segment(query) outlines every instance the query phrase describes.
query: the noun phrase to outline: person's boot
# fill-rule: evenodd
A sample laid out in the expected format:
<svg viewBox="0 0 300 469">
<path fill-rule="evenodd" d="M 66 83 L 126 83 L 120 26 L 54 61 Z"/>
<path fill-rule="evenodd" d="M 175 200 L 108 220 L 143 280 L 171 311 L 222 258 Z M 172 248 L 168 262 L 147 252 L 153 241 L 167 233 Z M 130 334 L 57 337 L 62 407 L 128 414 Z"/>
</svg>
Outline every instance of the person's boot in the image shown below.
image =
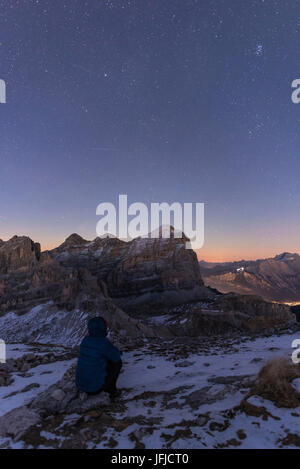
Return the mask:
<svg viewBox="0 0 300 469">
<path fill-rule="evenodd" d="M 85 392 L 81 391 L 79 393 L 79 398 L 82 402 L 86 400 L 87 400 L 88 396 L 89 395 Z"/>
<path fill-rule="evenodd" d="M 112 402 L 119 397 L 120 397 L 121 393 L 121 391 L 117 389 L 115 389 L 109 392 L 110 401 Z"/>
</svg>

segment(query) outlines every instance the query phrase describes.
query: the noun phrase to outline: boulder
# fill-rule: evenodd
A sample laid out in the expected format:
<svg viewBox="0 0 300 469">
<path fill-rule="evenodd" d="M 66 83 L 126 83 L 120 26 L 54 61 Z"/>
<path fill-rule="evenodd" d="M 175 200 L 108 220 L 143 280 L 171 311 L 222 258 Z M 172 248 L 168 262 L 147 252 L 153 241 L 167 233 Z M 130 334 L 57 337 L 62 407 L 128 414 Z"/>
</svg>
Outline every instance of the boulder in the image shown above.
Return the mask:
<svg viewBox="0 0 300 469">
<path fill-rule="evenodd" d="M 29 405 L 30 409 L 36 413 L 44 417 L 50 415 L 60 414 L 83 413 L 90 410 L 111 404 L 107 393 L 103 392 L 98 395 L 93 396 L 89 396 L 85 393 L 79 392 L 75 385 L 75 373 L 76 365 L 73 365 L 64 375 L 61 380 L 51 386 L 46 390 L 37 396 Z"/>
<path fill-rule="evenodd" d="M 6 414 L 0 418 L 0 437 L 10 437 L 17 441 L 22 438 L 22 437 L 30 427 L 37 425 L 41 420 L 39 413 L 25 406 L 24 406 L 14 409 Z"/>
</svg>

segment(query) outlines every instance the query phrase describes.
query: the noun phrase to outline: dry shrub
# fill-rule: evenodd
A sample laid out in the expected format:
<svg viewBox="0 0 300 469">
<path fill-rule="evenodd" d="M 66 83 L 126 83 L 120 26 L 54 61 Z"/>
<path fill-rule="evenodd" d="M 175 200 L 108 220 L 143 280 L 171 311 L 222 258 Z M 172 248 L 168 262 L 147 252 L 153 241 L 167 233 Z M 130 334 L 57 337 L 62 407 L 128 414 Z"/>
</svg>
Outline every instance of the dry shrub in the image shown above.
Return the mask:
<svg viewBox="0 0 300 469">
<path fill-rule="evenodd" d="M 273 402 L 278 407 L 296 408 L 300 403 L 300 395 L 293 387 L 291 383 L 295 379 L 300 377 L 300 366 L 293 364 L 291 360 L 284 357 L 281 357 L 270 360 L 260 371 L 254 384 L 246 398 L 246 399 L 251 396 L 256 395 L 260 396 Z"/>
</svg>

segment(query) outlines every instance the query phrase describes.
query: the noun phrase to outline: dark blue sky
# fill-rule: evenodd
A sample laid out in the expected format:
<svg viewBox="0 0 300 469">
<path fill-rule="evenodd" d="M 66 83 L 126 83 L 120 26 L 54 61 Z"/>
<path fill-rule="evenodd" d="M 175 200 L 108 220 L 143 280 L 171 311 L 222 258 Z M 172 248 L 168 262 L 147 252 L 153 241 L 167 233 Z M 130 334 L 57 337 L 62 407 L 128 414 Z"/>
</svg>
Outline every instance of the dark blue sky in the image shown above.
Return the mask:
<svg viewBox="0 0 300 469">
<path fill-rule="evenodd" d="M 300 107 L 291 103 L 291 81 L 300 77 L 300 2 L 288 0 L 74 0 L 0 0 L 0 77 L 7 82 L 7 105 L 0 104 L 0 238 L 6 239 L 14 234 L 28 234 L 45 248 L 54 246 L 75 230 L 87 238 L 95 238 L 96 208 L 101 201 L 117 202 L 118 194 L 128 194 L 129 202 L 206 202 L 206 242 L 198 257 L 216 260 L 268 256 L 284 250 L 299 251 L 299 180 Z"/>
</svg>

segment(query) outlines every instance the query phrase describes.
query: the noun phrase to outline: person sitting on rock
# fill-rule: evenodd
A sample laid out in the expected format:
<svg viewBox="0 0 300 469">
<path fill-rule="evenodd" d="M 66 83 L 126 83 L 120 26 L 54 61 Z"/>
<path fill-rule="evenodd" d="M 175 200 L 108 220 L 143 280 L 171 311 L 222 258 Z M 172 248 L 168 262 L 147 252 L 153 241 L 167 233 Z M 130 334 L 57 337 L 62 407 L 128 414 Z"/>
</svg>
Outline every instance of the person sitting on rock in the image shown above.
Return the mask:
<svg viewBox="0 0 300 469">
<path fill-rule="evenodd" d="M 119 393 L 116 387 L 116 383 L 122 367 L 121 352 L 107 339 L 108 330 L 106 322 L 102 317 L 94 317 L 88 321 L 88 329 L 89 335 L 84 338 L 81 343 L 77 365 L 75 382 L 78 389 L 91 395 L 98 394 L 103 391 L 108 392 L 112 401 Z"/>
</svg>

